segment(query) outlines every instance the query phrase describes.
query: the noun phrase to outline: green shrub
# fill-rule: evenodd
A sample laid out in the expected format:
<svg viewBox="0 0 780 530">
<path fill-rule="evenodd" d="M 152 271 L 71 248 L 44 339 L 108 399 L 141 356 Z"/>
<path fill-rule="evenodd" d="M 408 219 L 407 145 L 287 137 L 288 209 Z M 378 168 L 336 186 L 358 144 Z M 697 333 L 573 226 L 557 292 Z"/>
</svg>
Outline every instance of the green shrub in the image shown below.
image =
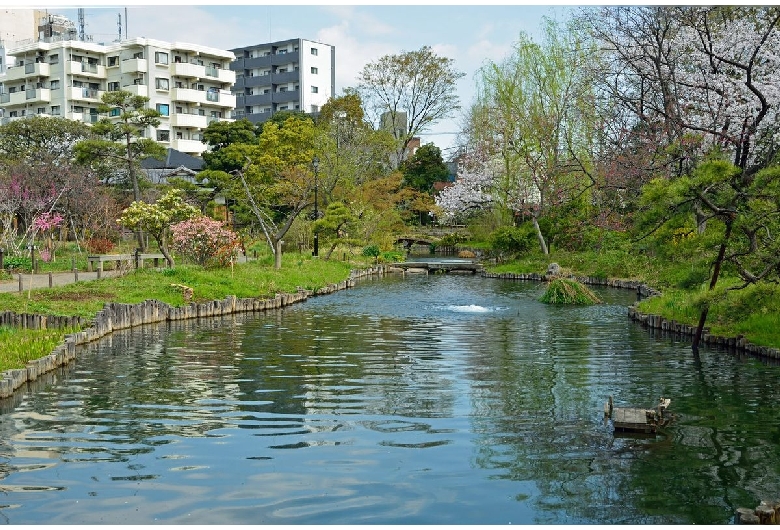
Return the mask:
<svg viewBox="0 0 780 530">
<path fill-rule="evenodd" d="M 32 266 L 32 262 L 30 257 L 22 256 L 11 256 L 4 258 L 4 268 L 9 271 L 27 270 L 31 270 Z"/>
<path fill-rule="evenodd" d="M 527 226 L 518 227 L 508 226 L 497 229 L 490 236 L 489 241 L 492 248 L 499 251 L 518 254 L 529 251 L 533 246 L 533 242 L 535 235 L 532 228 L 529 230 Z"/>
<path fill-rule="evenodd" d="M 387 251 L 381 253 L 380 257 L 382 262 L 401 262 L 405 260 L 405 253 L 397 251 Z"/>
<path fill-rule="evenodd" d="M 378 246 L 379 245 L 369 245 L 365 247 L 364 247 L 362 251 L 362 255 L 368 257 L 372 257 L 377 258 L 380 254 L 380 250 Z"/>
</svg>

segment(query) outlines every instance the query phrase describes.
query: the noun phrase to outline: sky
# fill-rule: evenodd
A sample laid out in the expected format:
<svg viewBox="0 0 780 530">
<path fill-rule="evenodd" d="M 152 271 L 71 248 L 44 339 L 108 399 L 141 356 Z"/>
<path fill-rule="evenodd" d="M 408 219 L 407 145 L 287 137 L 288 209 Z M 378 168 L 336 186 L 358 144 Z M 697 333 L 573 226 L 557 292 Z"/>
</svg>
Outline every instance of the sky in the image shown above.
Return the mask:
<svg viewBox="0 0 780 530">
<path fill-rule="evenodd" d="M 358 74 L 367 63 L 376 61 L 382 56 L 417 50 L 429 45 L 435 53 L 454 60 L 454 68 L 466 74 L 456 86 L 462 109 L 421 135 L 422 144 L 433 143 L 441 149 L 445 160 L 454 153 L 455 133 L 461 129 L 463 111 L 474 101 L 475 74 L 486 60 L 500 61 L 509 55 L 521 31 L 537 38 L 542 17 L 564 19 L 571 8 L 564 5 L 435 5 L 371 4 L 319 5 L 312 3 L 305 5 L 288 4 L 282 5 L 219 5 L 194 3 L 153 5 L 102 2 L 90 4 L 41 4 L 9 7 L 36 7 L 67 16 L 77 23 L 77 7 L 85 9 L 85 31 L 96 42 L 111 42 L 119 37 L 118 17 L 121 13 L 123 37 L 144 37 L 173 42 L 183 42 L 228 49 L 293 38 L 303 38 L 336 46 L 336 95 L 341 95 L 344 88 L 356 86 Z"/>
</svg>

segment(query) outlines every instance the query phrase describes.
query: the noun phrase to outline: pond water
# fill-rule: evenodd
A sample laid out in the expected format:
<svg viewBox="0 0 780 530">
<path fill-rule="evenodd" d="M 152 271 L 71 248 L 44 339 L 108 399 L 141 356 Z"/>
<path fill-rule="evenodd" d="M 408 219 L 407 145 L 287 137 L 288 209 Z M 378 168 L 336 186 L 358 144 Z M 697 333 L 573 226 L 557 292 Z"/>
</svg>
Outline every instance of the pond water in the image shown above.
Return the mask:
<svg viewBox="0 0 780 530">
<path fill-rule="evenodd" d="M 81 350 L 76 362 L 2 403 L 0 418 L 0 522 L 14 524 L 553 524 L 730 523 L 736 508 L 780 498 L 780 368 L 759 360 L 707 349 L 694 359 L 689 344 L 653 334 L 628 320 L 626 308 L 636 299 L 632 291 L 597 289 L 605 304 L 589 307 L 550 307 L 537 302 L 544 285 L 463 275 L 409 275 L 362 281 L 355 288 L 263 314 L 144 327 L 114 334 Z M 661 396 L 669 398 L 677 421 L 656 436 L 616 436 L 603 418 L 603 404 L 611 394 L 616 406 L 652 407 Z"/>
</svg>

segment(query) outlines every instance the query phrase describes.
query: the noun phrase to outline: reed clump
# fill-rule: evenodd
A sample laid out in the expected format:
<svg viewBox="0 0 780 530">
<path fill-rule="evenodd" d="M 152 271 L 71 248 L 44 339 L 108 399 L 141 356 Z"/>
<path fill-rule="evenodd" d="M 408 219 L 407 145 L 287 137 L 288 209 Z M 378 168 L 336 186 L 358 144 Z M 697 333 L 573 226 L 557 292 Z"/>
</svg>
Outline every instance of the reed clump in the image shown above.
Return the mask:
<svg viewBox="0 0 780 530">
<path fill-rule="evenodd" d="M 550 281 L 544 294 L 540 299 L 541 302 L 556 305 L 591 305 L 603 303 L 586 285 L 572 279 L 557 278 Z"/>
</svg>

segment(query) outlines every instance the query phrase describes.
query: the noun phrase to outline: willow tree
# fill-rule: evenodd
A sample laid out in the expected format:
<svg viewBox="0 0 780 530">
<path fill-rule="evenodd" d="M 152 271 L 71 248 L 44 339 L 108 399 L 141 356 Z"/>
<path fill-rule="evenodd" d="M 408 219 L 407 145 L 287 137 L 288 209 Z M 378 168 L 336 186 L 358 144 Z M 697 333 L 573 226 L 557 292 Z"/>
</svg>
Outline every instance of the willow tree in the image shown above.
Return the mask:
<svg viewBox="0 0 780 530">
<path fill-rule="evenodd" d="M 465 74 L 454 68 L 454 60 L 436 55 L 428 45 L 415 51 L 403 52 L 397 55 L 386 55 L 374 62 L 368 63 L 358 75 L 358 90 L 364 101 L 380 121 L 380 126 L 391 131 L 397 142 L 394 170 L 404 160 L 410 141 L 440 120 L 449 117 L 460 108 L 456 84 Z"/>
<path fill-rule="evenodd" d="M 588 39 L 571 23 L 563 25 L 546 19 L 542 41 L 538 43 L 526 34 L 521 33 L 511 55 L 499 63 L 489 63 L 480 70 L 478 99 L 472 112 L 472 146 L 481 146 L 503 162 L 503 172 L 494 184 L 494 200 L 515 214 L 530 215 L 542 252 L 548 253 L 548 245 L 538 221 L 556 207 L 577 199 L 593 186 L 592 159 L 593 140 L 597 122 L 594 113 L 594 86 L 587 66 L 593 59 L 593 50 Z"/>
</svg>

